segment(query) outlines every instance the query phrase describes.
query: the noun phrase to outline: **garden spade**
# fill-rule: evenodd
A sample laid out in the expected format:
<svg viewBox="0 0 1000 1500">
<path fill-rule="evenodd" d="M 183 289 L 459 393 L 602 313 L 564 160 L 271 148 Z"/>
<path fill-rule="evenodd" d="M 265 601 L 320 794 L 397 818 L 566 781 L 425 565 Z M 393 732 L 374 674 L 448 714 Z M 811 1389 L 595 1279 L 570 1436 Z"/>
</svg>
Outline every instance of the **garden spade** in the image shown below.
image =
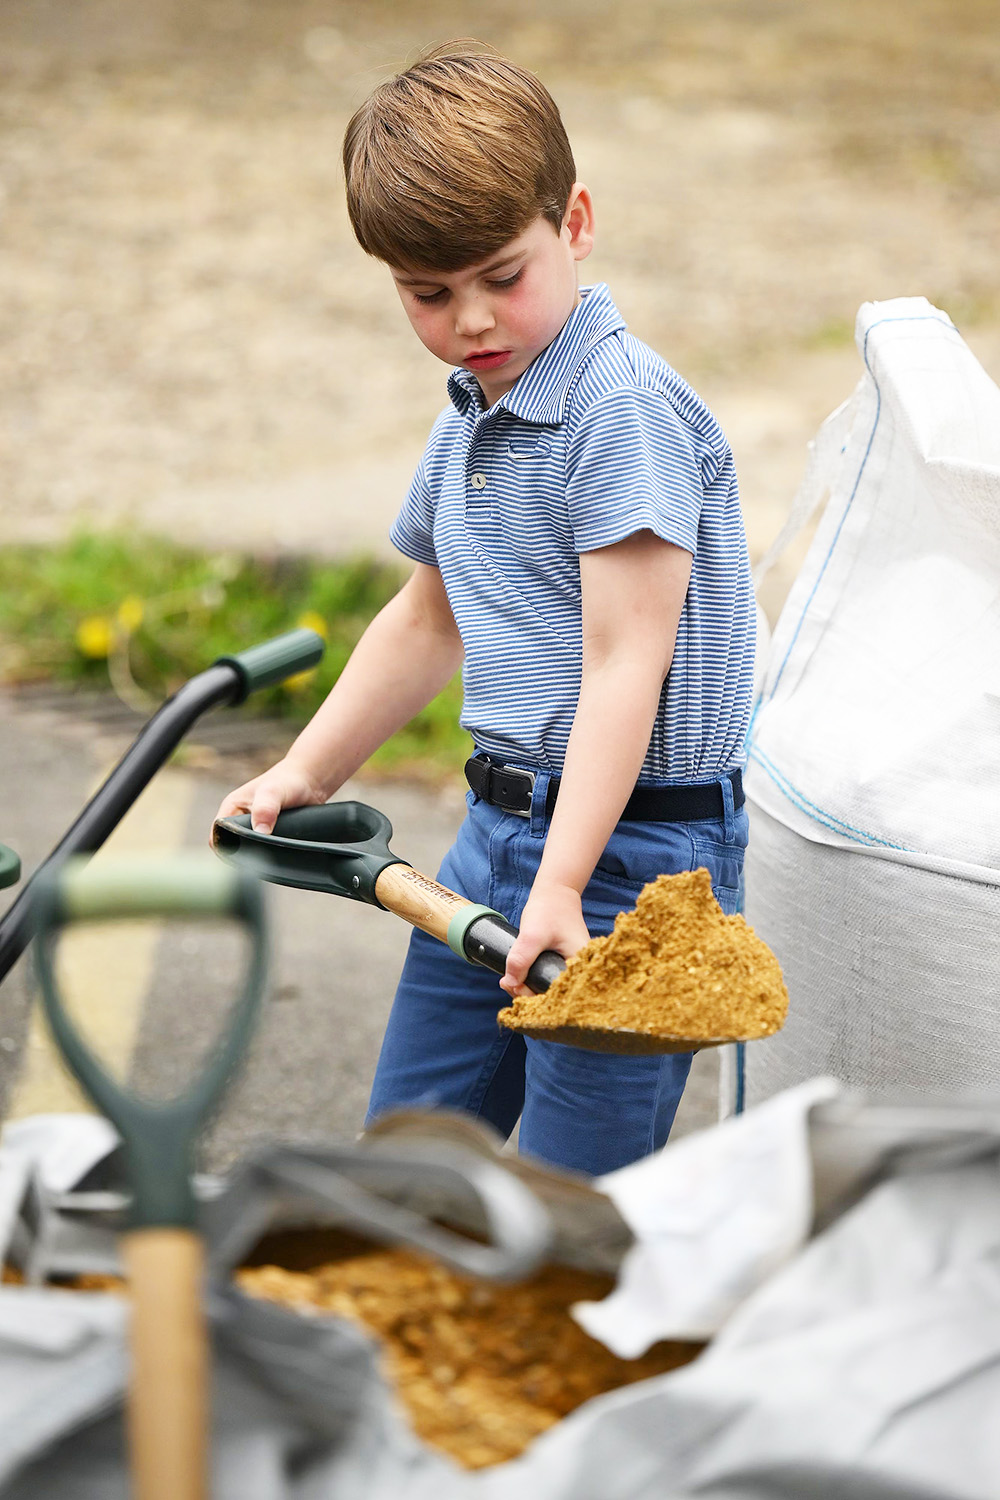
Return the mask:
<svg viewBox="0 0 1000 1500">
<path fill-rule="evenodd" d="M 90 864 L 76 857 L 37 886 L 35 964 L 50 1028 L 68 1066 L 90 1098 L 121 1134 L 132 1197 L 128 1223 L 121 1247 L 131 1293 L 129 1436 L 134 1493 L 138 1500 L 207 1500 L 208 1347 L 201 1302 L 203 1248 L 195 1227 L 195 1203 L 191 1187 L 195 1142 L 244 1052 L 262 996 L 266 965 L 266 941 L 260 887 L 251 877 L 198 854 L 156 860 L 123 858 Z M 251 949 L 242 986 L 223 1031 L 201 1072 L 178 1097 L 163 1102 L 138 1096 L 111 1077 L 88 1046 L 68 1013 L 56 974 L 55 951 L 61 929 L 70 924 L 116 919 L 174 917 L 231 917 L 248 928 Z"/>
<path fill-rule="evenodd" d="M 389 849 L 392 825 L 380 811 L 355 800 L 284 810 L 269 834 L 252 828 L 249 813 L 218 819 L 213 828 L 213 846 L 219 855 L 264 880 L 289 886 L 325 892 L 386 909 L 445 943 L 461 958 L 502 975 L 518 931 L 499 911 L 471 901 L 416 870 Z M 597 1051 L 656 1054 L 686 1052 L 739 1040 L 735 1038 L 692 1039 L 625 1029 L 575 1026 L 543 1029 L 523 1028 L 521 1034 Z M 547 950 L 538 956 L 526 975 L 526 986 L 536 994 L 545 991 L 567 965 L 559 953 Z"/>
</svg>

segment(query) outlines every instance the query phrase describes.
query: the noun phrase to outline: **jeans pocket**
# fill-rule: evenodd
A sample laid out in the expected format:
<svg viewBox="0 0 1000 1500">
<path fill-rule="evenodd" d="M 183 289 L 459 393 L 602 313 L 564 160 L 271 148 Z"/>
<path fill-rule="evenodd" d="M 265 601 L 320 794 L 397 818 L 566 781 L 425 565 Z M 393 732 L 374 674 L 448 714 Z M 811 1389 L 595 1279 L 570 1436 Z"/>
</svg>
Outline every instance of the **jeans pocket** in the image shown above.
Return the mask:
<svg viewBox="0 0 1000 1500">
<path fill-rule="evenodd" d="M 727 914 L 733 914 L 742 908 L 744 849 L 739 845 L 728 844 L 693 834 L 692 841 L 695 868 L 703 867 L 708 869 L 712 880 L 713 891 L 723 911 Z"/>
<path fill-rule="evenodd" d="M 623 822 L 618 824 L 600 857 L 594 871 L 593 880 L 601 885 L 633 889 L 636 893 L 661 873 L 676 873 L 692 868 L 692 841 L 687 825 L 677 823 Z"/>
<path fill-rule="evenodd" d="M 633 909 L 644 886 L 662 874 L 676 874 L 695 868 L 691 835 L 686 823 L 622 822 L 618 824 L 599 860 L 584 894 L 584 917 L 592 933 L 609 931 L 619 912 Z"/>
<path fill-rule="evenodd" d="M 673 874 L 704 867 L 709 871 L 715 896 L 724 912 L 731 915 L 742 908 L 743 843 L 725 843 L 723 828 L 714 822 L 707 824 L 632 822 L 621 822 L 617 827 L 601 856 L 585 893 L 585 900 L 600 910 L 603 920 L 617 901 L 619 911 L 632 907 L 643 887 L 660 874 Z"/>
</svg>

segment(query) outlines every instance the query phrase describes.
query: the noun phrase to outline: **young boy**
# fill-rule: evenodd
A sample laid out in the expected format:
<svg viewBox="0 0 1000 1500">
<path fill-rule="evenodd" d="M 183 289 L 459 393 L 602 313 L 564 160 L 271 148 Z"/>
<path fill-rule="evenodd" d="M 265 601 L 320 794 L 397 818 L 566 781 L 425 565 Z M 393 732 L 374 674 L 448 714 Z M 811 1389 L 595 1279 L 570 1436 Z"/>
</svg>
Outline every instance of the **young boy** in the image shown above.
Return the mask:
<svg viewBox="0 0 1000 1500">
<path fill-rule="evenodd" d="M 370 95 L 346 128 L 344 155 L 349 211 L 360 246 L 387 264 L 409 322 L 426 347 L 451 367 L 449 405 L 438 419 L 392 533 L 393 544 L 416 563 L 410 579 L 370 625 L 332 692 L 281 762 L 225 799 L 219 815 L 250 810 L 256 828 L 271 829 L 280 808 L 327 801 L 379 744 L 427 703 L 463 664 L 463 724 L 475 740 L 467 817 L 440 871 L 441 882 L 503 913 L 521 929 L 500 985 L 516 995 L 532 960 L 545 948 L 569 955 L 612 923 L 657 874 L 707 866 L 723 910 L 737 909 L 747 831 L 740 774 L 751 692 L 754 618 L 748 558 L 730 449 L 710 413 L 688 384 L 628 332 L 604 285 L 578 289 L 577 268 L 595 242 L 592 195 L 579 181 L 558 110 L 539 80 L 483 44 L 462 42 L 440 48 Z M 520 1150 L 563 1167 L 603 1174 L 664 1144 L 690 1067 L 690 1056 L 618 1057 L 522 1039 L 496 1026 L 497 980 L 415 930 L 387 1029 L 371 1097 L 369 1120 L 391 1108 L 439 1106 L 471 1112 L 508 1135 L 521 1116 Z"/>
</svg>

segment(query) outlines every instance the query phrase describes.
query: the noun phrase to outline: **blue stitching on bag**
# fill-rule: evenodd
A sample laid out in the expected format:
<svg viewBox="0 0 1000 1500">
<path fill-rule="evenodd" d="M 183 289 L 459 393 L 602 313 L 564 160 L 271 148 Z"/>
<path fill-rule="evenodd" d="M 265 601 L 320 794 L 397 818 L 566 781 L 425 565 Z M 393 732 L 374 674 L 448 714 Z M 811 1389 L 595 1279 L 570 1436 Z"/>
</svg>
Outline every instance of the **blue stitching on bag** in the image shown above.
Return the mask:
<svg viewBox="0 0 1000 1500">
<path fill-rule="evenodd" d="M 811 817 L 835 832 L 868 846 L 877 846 L 895 849 L 904 852 L 914 852 L 911 847 L 888 840 L 848 824 L 820 807 L 809 799 L 780 772 L 771 760 L 755 747 L 751 752 L 752 758 L 758 762 L 788 799 L 792 801 Z"/>
</svg>

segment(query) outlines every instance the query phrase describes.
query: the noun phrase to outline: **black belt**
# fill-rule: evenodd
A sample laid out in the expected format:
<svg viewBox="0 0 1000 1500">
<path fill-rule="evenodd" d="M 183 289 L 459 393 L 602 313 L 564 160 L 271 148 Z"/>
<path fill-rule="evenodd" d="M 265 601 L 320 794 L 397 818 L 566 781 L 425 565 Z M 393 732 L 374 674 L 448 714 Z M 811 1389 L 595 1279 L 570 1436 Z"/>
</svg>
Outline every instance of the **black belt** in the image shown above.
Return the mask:
<svg viewBox="0 0 1000 1500">
<path fill-rule="evenodd" d="M 636 786 L 620 815 L 623 820 L 659 822 L 681 822 L 723 818 L 725 810 L 720 780 L 711 783 L 664 787 Z M 469 785 L 479 798 L 505 811 L 521 815 L 530 814 L 536 772 L 498 762 L 485 752 L 478 752 L 465 763 L 465 774 Z M 734 809 L 742 807 L 745 801 L 741 773 L 739 768 L 726 776 L 732 785 Z M 547 788 L 546 813 L 550 814 L 555 804 L 560 782 L 559 778 L 551 777 Z"/>
</svg>

